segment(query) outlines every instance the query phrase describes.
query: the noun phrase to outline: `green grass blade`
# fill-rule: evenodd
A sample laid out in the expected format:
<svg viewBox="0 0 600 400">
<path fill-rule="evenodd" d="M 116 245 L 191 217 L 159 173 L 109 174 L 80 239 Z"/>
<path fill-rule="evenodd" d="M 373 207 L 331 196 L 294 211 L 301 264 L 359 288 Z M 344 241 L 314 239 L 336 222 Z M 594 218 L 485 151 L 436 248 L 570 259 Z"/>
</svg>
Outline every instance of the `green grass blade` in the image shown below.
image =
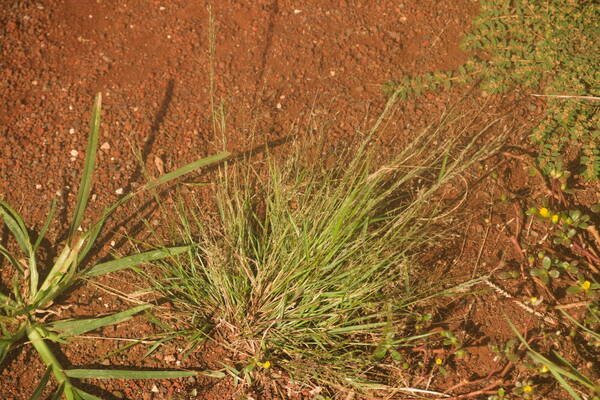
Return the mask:
<svg viewBox="0 0 600 400">
<path fill-rule="evenodd" d="M 388 324 L 385 322 L 377 322 L 379 323 L 364 324 L 360 325 L 356 325 L 338 328 L 328 330 L 330 334 L 354 333 L 356 332 L 371 331 L 375 329 L 381 328 L 386 326 Z"/>
<path fill-rule="evenodd" d="M 47 384 L 48 383 L 51 372 L 51 367 L 48 367 L 39 383 L 31 397 L 30 396 L 29 400 L 38 400 L 40 399 Z"/>
<path fill-rule="evenodd" d="M 19 246 L 29 259 L 30 295 L 33 299 L 37 290 L 39 276 L 36 264 L 35 253 L 25 224 L 21 216 L 4 201 L 0 200 L 0 212 L 7 226 L 12 233 Z M 7 257 L 12 264 L 15 265 L 11 258 Z M 1 251 L 6 256 L 7 252 Z M 22 268 L 16 267 L 22 271 Z"/>
<path fill-rule="evenodd" d="M 30 254 L 31 244 L 27 229 L 21 216 L 7 203 L 1 200 L 0 201 L 0 213 L 6 225 L 12 233 L 23 252 L 28 255 Z"/>
<path fill-rule="evenodd" d="M 43 240 L 48 230 L 55 213 L 57 205 L 57 202 L 55 198 L 53 198 L 51 204 L 49 212 L 45 222 L 40 231 L 37 239 L 33 247 L 34 252 L 36 251 Z"/>
<path fill-rule="evenodd" d="M 156 180 L 148 183 L 136 191 L 126 195 L 109 207 L 106 208 L 102 215 L 94 225 L 89 230 L 87 238 L 87 243 L 80 253 L 79 260 L 83 259 L 91 249 L 101 231 L 106 219 L 120 206 L 124 204 L 138 194 L 157 187 L 195 170 L 200 168 L 223 160 L 230 156 L 230 152 L 222 152 L 222 153 L 195 161 L 160 177 Z"/>
<path fill-rule="evenodd" d="M 588 328 L 580 323 L 575 319 L 569 315 L 566 311 L 565 311 L 561 309 L 559 310 L 562 314 L 579 328 L 595 338 L 595 339 L 600 341 L 600 333 L 592 330 Z"/>
<path fill-rule="evenodd" d="M 148 183 L 143 189 L 148 190 L 152 189 L 156 187 L 164 184 L 188 173 L 208 165 L 221 161 L 230 156 L 230 152 L 223 152 L 218 154 L 201 159 L 188 164 L 174 171 L 168 173 L 160 177 L 154 181 Z"/>
<path fill-rule="evenodd" d="M 75 399 L 80 400 L 102 400 L 102 399 L 98 397 L 88 393 L 80 389 L 75 388 L 74 387 L 73 392 L 75 395 Z"/>
<path fill-rule="evenodd" d="M 19 330 L 10 336 L 0 337 L 0 365 L 2 365 L 3 360 L 11 349 L 13 344 L 20 340 L 24 337 L 26 332 L 25 327 L 21 327 Z"/>
<path fill-rule="evenodd" d="M 600 393 L 600 386 L 597 386 L 592 382 L 593 381 L 578 371 L 577 368 L 570 363 L 557 352 L 553 350 L 553 353 L 558 360 L 567 368 L 569 369 L 571 373 L 577 377 L 576 381 L 577 381 L 583 385 Z"/>
<path fill-rule="evenodd" d="M 71 224 L 69 230 L 68 240 L 71 241 L 78 228 L 80 227 L 90 194 L 92 182 L 92 178 L 96 157 L 96 150 L 99 137 L 101 108 L 102 98 L 101 93 L 97 93 L 93 106 L 90 127 L 90 132 L 87 145 L 85 162 L 78 192 L 74 216 Z"/>
<path fill-rule="evenodd" d="M 13 341 L 8 339 L 2 338 L 0 338 L 0 365 L 1 365 L 4 359 L 10 350 L 13 343 Z"/>
<path fill-rule="evenodd" d="M 49 400 L 60 400 L 64 392 L 65 388 L 65 382 L 61 383 L 57 389 L 50 398 Z"/>
<path fill-rule="evenodd" d="M 568 392 L 572 399 L 577 400 L 581 400 L 581 398 L 569 384 L 558 371 L 553 368 L 549 368 L 551 373 L 554 377 L 559 383 L 564 390 Z"/>
<path fill-rule="evenodd" d="M 104 317 L 99 318 L 76 320 L 65 320 L 52 323 L 48 325 L 48 329 L 52 330 L 61 334 L 66 337 L 78 336 L 105 326 L 117 324 L 129 320 L 136 314 L 152 307 L 150 304 L 130 308 L 131 309 Z"/>
<path fill-rule="evenodd" d="M 599 388 L 592 383 L 589 379 L 583 376 L 559 355 L 560 354 L 554 353 L 561 361 L 565 362 L 573 371 L 566 370 L 542 355 L 531 348 L 527 342 L 519 332 L 511 321 L 507 319 L 510 326 L 513 331 L 529 351 L 527 353 L 532 360 L 547 367 L 551 373 L 564 389 L 575 399 L 580 400 L 580 398 L 565 378 L 567 378 L 597 392 L 599 391 Z"/>
<path fill-rule="evenodd" d="M 51 368 L 54 376 L 59 383 L 69 384 L 69 381 L 66 375 L 64 374 L 62 366 L 45 342 L 43 331 L 40 327 L 27 327 L 27 336 L 41 358 L 47 366 Z"/>
<path fill-rule="evenodd" d="M 23 267 L 18 261 L 4 246 L 0 245 L 0 254 L 4 256 L 13 266 L 17 271 L 23 275 L 24 271 Z"/>
<path fill-rule="evenodd" d="M 197 373 L 192 371 L 147 371 L 125 370 L 115 370 L 83 369 L 72 369 L 63 371 L 68 377 L 78 379 L 166 379 L 188 377 L 197 375 Z"/>
<path fill-rule="evenodd" d="M 84 272 L 83 277 L 90 278 L 125 269 L 134 267 L 140 264 L 161 259 L 168 257 L 177 255 L 189 250 L 191 246 L 181 246 L 179 247 L 163 248 L 129 256 L 99 264 Z"/>
</svg>

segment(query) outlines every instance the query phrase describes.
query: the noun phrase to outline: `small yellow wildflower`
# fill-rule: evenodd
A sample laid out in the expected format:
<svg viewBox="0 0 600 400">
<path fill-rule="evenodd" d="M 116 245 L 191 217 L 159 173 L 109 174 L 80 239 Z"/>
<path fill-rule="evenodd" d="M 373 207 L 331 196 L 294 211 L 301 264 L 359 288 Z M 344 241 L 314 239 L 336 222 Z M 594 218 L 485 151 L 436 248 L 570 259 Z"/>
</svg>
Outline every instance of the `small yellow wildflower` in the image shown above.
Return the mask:
<svg viewBox="0 0 600 400">
<path fill-rule="evenodd" d="M 435 360 L 435 364 L 438 365 L 442 365 L 443 361 L 441 358 L 436 358 Z"/>
<path fill-rule="evenodd" d="M 540 368 L 540 372 L 543 373 L 547 373 L 549 370 L 547 366 L 545 365 L 544 365 Z"/>
<path fill-rule="evenodd" d="M 553 216 L 552 214 L 551 221 L 552 223 L 557 224 L 559 220 L 559 215 L 555 214 Z"/>
<path fill-rule="evenodd" d="M 591 286 L 591 282 L 587 280 L 586 280 L 580 284 L 581 289 L 583 289 L 585 291 L 589 290 Z"/>
<path fill-rule="evenodd" d="M 259 363 L 259 364 L 262 368 L 266 369 L 270 368 L 271 364 L 271 362 L 270 361 L 266 361 L 262 363 Z"/>
<path fill-rule="evenodd" d="M 539 212 L 540 216 L 544 217 L 548 217 L 550 215 L 550 211 L 547 208 L 543 207 L 539 209 Z"/>
<path fill-rule="evenodd" d="M 534 305 L 532 306 L 536 306 L 540 304 L 541 304 L 542 300 L 543 299 L 533 296 L 529 299 L 530 304 Z"/>
<path fill-rule="evenodd" d="M 534 389 L 533 388 L 531 385 L 527 385 L 523 387 L 523 392 L 526 393 L 532 393 Z"/>
</svg>

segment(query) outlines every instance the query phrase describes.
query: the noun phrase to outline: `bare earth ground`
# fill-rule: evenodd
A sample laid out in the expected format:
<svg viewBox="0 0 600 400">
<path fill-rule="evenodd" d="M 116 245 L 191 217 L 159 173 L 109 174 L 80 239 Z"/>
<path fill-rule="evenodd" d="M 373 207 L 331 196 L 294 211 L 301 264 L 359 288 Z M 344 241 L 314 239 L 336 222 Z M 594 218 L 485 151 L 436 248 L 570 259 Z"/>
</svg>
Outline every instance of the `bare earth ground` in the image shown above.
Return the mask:
<svg viewBox="0 0 600 400">
<path fill-rule="evenodd" d="M 17 207 L 30 225 L 40 228 L 52 197 L 59 196 L 59 222 L 50 234 L 50 241 L 58 240 L 68 221 L 84 156 L 90 105 L 95 92 L 102 91 L 105 99 L 100 150 L 91 207 L 97 212 L 117 198 L 116 190 L 130 191 L 146 179 L 131 149 L 139 150 L 149 172 L 157 176 L 156 159 L 161 159 L 167 171 L 220 149 L 220 137 L 214 137 L 210 117 L 210 69 L 214 62 L 216 99 L 224 102 L 227 115 L 227 149 L 237 152 L 284 138 L 297 127 L 305 129 L 309 120 L 325 122 L 332 141 L 350 139 L 371 125 L 386 102 L 380 85 L 406 74 L 453 69 L 467 59 L 457 46 L 477 10 L 477 1 L 392 0 L 366 1 L 330 0 L 208 1 L 102 0 L 6 1 L 0 12 L 0 196 Z M 502 260 L 520 262 L 505 222 L 515 217 L 512 203 L 497 209 L 488 224 L 490 199 L 501 192 L 530 193 L 531 199 L 544 191 L 540 181 L 527 176 L 523 163 L 517 159 L 506 159 L 499 169 L 501 184 L 476 186 L 464 222 L 465 242 L 452 252 L 455 276 L 477 267 L 481 273 L 495 267 Z M 461 328 L 471 337 L 470 357 L 452 368 L 448 377 L 434 381 L 436 390 L 444 390 L 466 379 L 483 378 L 498 367 L 487 345 L 492 340 L 503 340 L 512 336 L 499 310 L 503 310 L 522 328 L 537 322 L 512 304 L 490 294 L 469 302 L 457 302 L 445 317 L 448 325 Z M 144 348 L 136 348 L 103 361 L 100 357 L 124 342 L 86 339 L 63 349 L 64 364 L 82 366 L 207 367 L 221 356 L 210 349 L 181 362 L 179 347 L 169 346 L 143 360 Z M 236 391 L 230 382 L 207 379 L 160 382 L 92 382 L 101 398 L 159 399 L 176 398 L 230 399 Z M 390 152 L 417 129 L 431 123 L 467 90 L 459 88 L 405 102 L 381 142 Z M 0 399 L 22 399 L 32 392 L 44 369 L 36 356 L 24 347 L 10 355 L 1 372 Z M 97 315 L 124 308 L 124 302 L 98 288 L 85 284 L 64 301 L 73 305 L 64 315 Z M 515 141 L 541 109 L 536 103 L 521 104 L 510 98 L 488 110 L 490 114 L 510 115 Z M 152 218 L 156 207 L 136 200 L 116 215 L 122 231 L 144 235 L 139 222 L 142 216 Z M 140 337 L 153 334 L 155 328 L 141 320 L 102 332 L 105 337 Z M 209 57 L 209 4 L 212 8 L 216 31 L 214 58 Z M 111 284 L 129 290 L 137 287 L 131 275 L 123 274 L 111 279 Z M 103 241 L 104 251 L 123 243 L 117 229 Z M 474 103 L 487 100 L 473 92 Z M 257 394 L 257 398 L 274 398 L 267 393 Z"/>
</svg>

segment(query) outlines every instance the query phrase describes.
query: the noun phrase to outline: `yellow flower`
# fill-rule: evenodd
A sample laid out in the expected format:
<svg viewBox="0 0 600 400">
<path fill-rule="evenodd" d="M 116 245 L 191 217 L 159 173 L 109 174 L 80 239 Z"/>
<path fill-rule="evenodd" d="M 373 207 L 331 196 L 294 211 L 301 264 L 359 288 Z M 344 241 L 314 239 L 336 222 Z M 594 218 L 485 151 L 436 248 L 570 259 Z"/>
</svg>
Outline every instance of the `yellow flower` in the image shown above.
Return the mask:
<svg viewBox="0 0 600 400">
<path fill-rule="evenodd" d="M 547 373 L 549 370 L 547 366 L 545 365 L 544 365 L 540 368 L 540 372 L 543 373 Z"/>
<path fill-rule="evenodd" d="M 523 387 L 523 392 L 526 393 L 532 393 L 533 391 L 533 387 L 531 385 L 527 385 Z"/>
<path fill-rule="evenodd" d="M 435 364 L 438 365 L 442 365 L 443 361 L 441 358 L 436 358 L 435 360 Z"/>
<path fill-rule="evenodd" d="M 530 304 L 533 304 L 531 305 L 536 306 L 542 303 L 542 299 L 534 296 L 529 299 Z"/>
<path fill-rule="evenodd" d="M 591 286 L 591 282 L 587 280 L 586 280 L 580 284 L 581 289 L 583 289 L 585 291 L 589 290 Z"/>
<path fill-rule="evenodd" d="M 548 217 L 550 215 L 550 211 L 547 208 L 543 207 L 539 209 L 539 212 L 540 216 L 544 217 Z"/>
<path fill-rule="evenodd" d="M 257 362 L 258 365 L 265 369 L 266 369 L 270 368 L 271 364 L 271 362 L 270 361 L 266 361 L 264 362 Z"/>
<path fill-rule="evenodd" d="M 558 224 L 559 219 L 559 215 L 555 214 L 553 215 L 552 215 L 551 219 L 552 223 L 556 224 L 557 222 Z"/>
</svg>

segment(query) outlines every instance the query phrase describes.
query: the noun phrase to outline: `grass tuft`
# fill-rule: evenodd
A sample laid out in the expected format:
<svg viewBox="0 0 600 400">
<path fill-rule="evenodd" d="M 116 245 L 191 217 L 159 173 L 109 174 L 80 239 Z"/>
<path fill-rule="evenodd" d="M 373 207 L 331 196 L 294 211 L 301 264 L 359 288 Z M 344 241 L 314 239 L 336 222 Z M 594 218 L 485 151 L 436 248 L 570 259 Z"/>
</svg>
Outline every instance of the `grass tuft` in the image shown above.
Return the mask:
<svg viewBox="0 0 600 400">
<path fill-rule="evenodd" d="M 154 278 L 154 285 L 173 301 L 189 324 L 201 334 L 211 338 L 230 350 L 231 359 L 222 370 L 246 382 L 256 379 L 285 377 L 310 387 L 346 388 L 357 391 L 389 387 L 403 364 L 402 347 L 424 338 L 408 325 L 412 312 L 418 302 L 443 293 L 449 282 L 433 283 L 427 280 L 428 266 L 419 265 L 418 255 L 444 235 L 439 223 L 456 202 L 444 201 L 443 189 L 457 182 L 456 178 L 476 161 L 496 150 L 498 142 L 482 142 L 480 135 L 446 135 L 450 130 L 469 121 L 459 118 L 446 120 L 436 129 L 429 129 L 420 135 L 388 164 L 378 167 L 375 161 L 380 154 L 366 141 L 334 166 L 326 168 L 320 160 L 306 160 L 306 149 L 299 148 L 284 164 L 269 157 L 263 172 L 246 164 L 222 169 L 215 196 L 217 215 L 210 215 L 199 208 L 180 206 L 181 237 L 176 239 L 191 246 L 187 255 L 160 262 L 160 275 Z"/>
</svg>

